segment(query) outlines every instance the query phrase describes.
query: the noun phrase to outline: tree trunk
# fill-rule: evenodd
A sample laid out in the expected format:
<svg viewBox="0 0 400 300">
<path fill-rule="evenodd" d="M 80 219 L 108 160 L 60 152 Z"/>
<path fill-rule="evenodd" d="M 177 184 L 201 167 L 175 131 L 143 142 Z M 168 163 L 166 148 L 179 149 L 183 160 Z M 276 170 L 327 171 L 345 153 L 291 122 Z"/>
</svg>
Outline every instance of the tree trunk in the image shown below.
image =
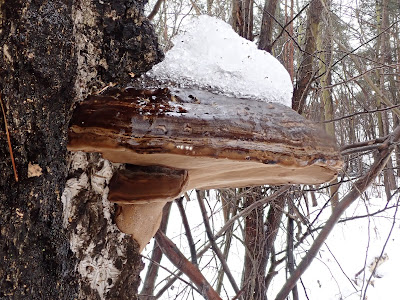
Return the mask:
<svg viewBox="0 0 400 300">
<path fill-rule="evenodd" d="M 294 74 L 294 46 L 292 38 L 294 34 L 294 29 L 292 20 L 294 15 L 294 0 L 290 0 L 290 7 L 288 4 L 288 0 L 286 0 L 285 3 L 285 22 L 286 24 L 290 22 L 291 22 L 288 27 L 288 33 L 285 32 L 285 36 L 286 42 L 284 46 L 284 65 L 288 72 L 293 82 Z M 288 6 L 289 6 L 290 12 L 288 12 Z"/>
<path fill-rule="evenodd" d="M 264 5 L 262 19 L 260 34 L 259 44 L 258 47 L 259 49 L 267 51 L 271 53 L 272 51 L 272 41 L 273 25 L 275 22 L 274 18 L 277 9 L 278 1 L 276 0 L 270 0 L 268 1 L 266 0 Z"/>
<path fill-rule="evenodd" d="M 254 39 L 253 32 L 253 12 L 254 0 L 232 0 L 232 7 L 231 18 L 230 22 L 233 29 L 241 36 L 251 41 Z"/>
<path fill-rule="evenodd" d="M 265 300 L 268 286 L 268 282 L 266 279 L 266 269 L 269 258 L 272 251 L 282 218 L 283 214 L 283 208 L 286 202 L 287 193 L 284 194 L 274 199 L 270 206 L 265 222 L 264 221 L 264 210 L 262 206 L 252 211 L 245 219 L 245 244 L 246 248 L 243 279 L 242 282 L 242 288 L 244 291 L 244 299 L 249 300 Z M 261 188 L 258 188 L 258 193 L 245 196 L 245 206 L 248 206 L 255 202 L 261 194 Z M 274 277 L 271 273 L 268 277 Z"/>
<path fill-rule="evenodd" d="M 377 54 L 380 50 L 380 60 L 382 64 L 391 65 L 391 54 L 390 43 L 389 41 L 390 37 L 389 33 L 383 33 L 389 26 L 388 4 L 388 0 L 382 0 L 377 3 L 378 27 L 380 35 L 381 34 L 378 45 Z M 394 174 L 392 158 L 389 158 L 387 165 L 387 169 L 383 171 L 384 179 L 384 183 L 386 195 L 388 200 L 391 198 L 391 191 L 396 189 L 396 183 Z M 379 129 L 380 137 L 386 136 L 389 132 L 389 127 L 388 112 L 378 112 Z M 386 91 L 385 83 L 389 79 L 385 73 L 385 68 L 377 72 L 379 83 L 380 88 L 383 94 L 384 92 L 388 97 L 392 96 Z M 381 108 L 381 102 L 379 98 L 377 98 L 377 108 Z"/>
<path fill-rule="evenodd" d="M 316 49 L 316 40 L 320 29 L 321 13 L 323 6 L 321 0 L 311 0 L 307 17 L 307 24 L 305 36 L 304 51 L 303 50 L 301 61 L 298 72 L 297 71 L 298 76 L 294 90 L 292 101 L 292 108 L 296 111 L 301 114 L 303 110 L 307 96 L 310 90 L 314 75 L 313 69 L 314 53 Z"/>
<path fill-rule="evenodd" d="M 294 249 L 294 221 L 292 217 L 288 217 L 287 232 L 287 247 L 286 251 L 287 255 L 287 272 L 289 276 L 291 276 L 295 269 L 295 260 L 293 251 Z M 299 298 L 297 285 L 293 285 L 295 286 L 292 289 L 292 294 L 293 300 L 298 300 Z M 288 205 L 289 211 L 289 215 L 293 216 L 294 212 L 293 206 L 295 204 L 291 201 L 290 200 Z M 291 195 L 287 196 L 291 198 Z"/>
<path fill-rule="evenodd" d="M 253 210 L 245 219 L 245 244 L 246 250 L 244 266 L 243 284 L 244 294 L 244 299 L 253 300 L 264 300 L 266 297 L 265 279 L 266 267 L 268 260 L 266 253 L 266 234 L 264 226 L 264 207 L 260 207 Z M 254 189 L 254 191 L 246 195 L 245 200 L 244 207 L 247 207 L 256 202 L 258 197 L 262 196 L 261 188 Z"/>
<path fill-rule="evenodd" d="M 121 0 L 107 2 L 62 0 L 44 1 L 16 1 L 0 1 L 0 47 L 1 97 L 4 103 L 19 182 L 14 179 L 10 152 L 5 133 L 4 116 L 1 114 L 0 142 L 0 298 L 33 299 L 135 299 L 142 264 L 134 241 L 120 232 L 113 223 L 112 218 L 114 207 L 107 202 L 106 184 L 113 166 L 96 155 L 76 154 L 71 156 L 70 169 L 68 176 L 66 141 L 68 125 L 74 103 L 112 83 L 126 83 L 130 77 L 129 72 L 140 74 L 148 69 L 163 56 L 158 47 L 152 28 L 143 15 L 143 1 Z M 64 192 L 67 177 L 67 188 Z"/>
<path fill-rule="evenodd" d="M 317 47 L 319 54 L 319 66 L 321 94 L 321 100 L 324 110 L 324 121 L 326 121 L 334 119 L 334 112 L 332 94 L 332 89 L 326 88 L 332 84 L 331 65 L 332 67 L 332 31 L 332 24 L 330 14 L 331 0 L 324 0 L 324 8 L 321 13 L 324 22 L 321 22 L 320 29 L 318 32 Z M 339 186 L 337 178 L 330 183 L 332 184 L 329 188 L 332 210 L 336 207 L 339 201 L 339 193 L 338 195 Z M 335 127 L 335 122 L 324 123 L 326 132 L 336 140 Z"/>
</svg>

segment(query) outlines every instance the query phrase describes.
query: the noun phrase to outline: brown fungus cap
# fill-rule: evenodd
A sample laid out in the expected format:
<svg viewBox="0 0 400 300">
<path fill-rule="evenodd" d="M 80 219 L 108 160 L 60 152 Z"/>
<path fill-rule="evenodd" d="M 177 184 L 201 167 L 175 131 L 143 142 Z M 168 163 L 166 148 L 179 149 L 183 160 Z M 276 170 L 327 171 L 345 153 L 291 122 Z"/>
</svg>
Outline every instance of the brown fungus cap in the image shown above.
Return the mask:
<svg viewBox="0 0 400 300">
<path fill-rule="evenodd" d="M 269 103 L 258 100 L 236 98 L 200 90 L 176 88 L 172 89 L 142 89 L 130 87 L 123 89 L 110 89 L 99 95 L 93 95 L 79 104 L 75 111 L 70 125 L 68 149 L 72 151 L 99 152 L 107 159 L 113 162 L 124 163 L 142 166 L 159 166 L 186 171 L 185 180 L 180 183 L 185 190 L 196 188 L 203 189 L 252 186 L 267 184 L 271 185 L 292 184 L 319 184 L 330 181 L 336 177 L 342 165 L 341 159 L 335 142 L 320 127 L 296 113 L 290 108 L 277 103 Z"/>
<path fill-rule="evenodd" d="M 138 240 L 141 252 L 158 229 L 165 203 L 173 200 L 186 191 L 195 188 L 200 189 L 289 184 L 318 184 L 330 181 L 336 177 L 343 164 L 334 141 L 319 127 L 284 105 L 256 100 L 235 98 L 194 89 L 155 89 L 132 87 L 123 89 L 110 89 L 99 95 L 93 95 L 79 104 L 75 110 L 70 124 L 68 149 L 72 151 L 99 152 L 107 159 L 125 166 L 115 172 L 109 184 L 109 200 L 121 204 L 115 220 L 120 230 Z"/>
</svg>

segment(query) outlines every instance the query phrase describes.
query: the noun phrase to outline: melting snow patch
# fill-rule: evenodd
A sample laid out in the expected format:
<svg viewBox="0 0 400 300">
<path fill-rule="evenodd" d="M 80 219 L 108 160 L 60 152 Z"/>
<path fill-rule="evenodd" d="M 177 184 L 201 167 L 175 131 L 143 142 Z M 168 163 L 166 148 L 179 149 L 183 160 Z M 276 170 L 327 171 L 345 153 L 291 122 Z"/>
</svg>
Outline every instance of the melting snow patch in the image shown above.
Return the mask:
<svg viewBox="0 0 400 300">
<path fill-rule="evenodd" d="M 293 89 L 289 74 L 280 62 L 267 52 L 257 49 L 256 44 L 241 37 L 235 33 L 231 26 L 219 19 L 207 16 L 194 17 L 191 23 L 187 25 L 184 31 L 173 39 L 174 47 L 166 53 L 165 60 L 154 66 L 148 75 L 162 81 L 171 81 L 183 87 L 190 85 L 213 90 L 237 97 L 261 99 L 268 102 L 277 102 L 291 107 L 291 101 Z"/>
</svg>

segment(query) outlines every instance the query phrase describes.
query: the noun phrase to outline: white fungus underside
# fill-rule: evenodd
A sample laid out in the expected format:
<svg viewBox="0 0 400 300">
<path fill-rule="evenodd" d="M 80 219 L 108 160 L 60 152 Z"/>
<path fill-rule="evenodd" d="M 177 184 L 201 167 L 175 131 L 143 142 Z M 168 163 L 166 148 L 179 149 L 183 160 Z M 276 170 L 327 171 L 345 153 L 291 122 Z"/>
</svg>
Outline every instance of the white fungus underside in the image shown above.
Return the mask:
<svg viewBox="0 0 400 300">
<path fill-rule="evenodd" d="M 293 89 L 289 74 L 280 62 L 267 52 L 257 49 L 256 44 L 245 39 L 236 34 L 230 25 L 217 18 L 206 16 L 200 16 L 193 18 L 180 34 L 173 39 L 174 47 L 166 53 L 164 61 L 154 66 L 152 70 L 148 72 L 149 76 L 154 77 L 162 81 L 171 81 L 183 87 L 188 86 L 196 86 L 221 92 L 230 96 L 259 99 L 269 102 L 277 102 L 290 107 Z"/>
</svg>

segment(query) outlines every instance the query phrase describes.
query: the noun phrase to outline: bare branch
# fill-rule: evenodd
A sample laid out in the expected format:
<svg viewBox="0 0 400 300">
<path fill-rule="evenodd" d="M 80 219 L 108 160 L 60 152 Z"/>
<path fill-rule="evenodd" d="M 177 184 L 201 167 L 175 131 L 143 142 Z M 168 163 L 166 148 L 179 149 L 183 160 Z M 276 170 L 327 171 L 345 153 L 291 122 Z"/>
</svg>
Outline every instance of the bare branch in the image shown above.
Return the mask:
<svg viewBox="0 0 400 300">
<path fill-rule="evenodd" d="M 194 265 L 198 265 L 197 261 L 196 250 L 188 220 L 183 205 L 183 201 L 182 197 L 177 199 L 176 200 L 176 201 L 182 220 L 185 230 L 185 232 L 188 242 L 190 250 L 191 256 L 191 260 Z"/>
<path fill-rule="evenodd" d="M 386 164 L 394 147 L 393 144 L 399 141 L 400 137 L 400 126 L 398 126 L 392 134 L 386 139 L 381 148 L 379 154 L 369 172 L 360 178 L 353 186 L 351 190 L 338 205 L 327 222 L 325 226 L 319 234 L 309 250 L 297 268 L 284 285 L 276 297 L 276 300 L 284 300 L 288 295 L 298 280 L 308 267 L 317 254 L 320 248 L 325 241 L 342 214 L 349 206 L 352 203 L 362 194 L 375 178 L 382 170 Z"/>
<path fill-rule="evenodd" d="M 280 189 L 270 196 L 264 198 L 254 203 L 250 206 L 240 212 L 228 220 L 222 228 L 215 234 L 214 238 L 216 240 L 225 234 L 226 231 L 230 229 L 233 225 L 239 218 L 247 216 L 252 210 L 259 206 L 265 205 L 265 204 L 269 203 L 287 191 L 291 187 L 288 185 L 280 187 Z M 176 281 L 177 277 L 173 277 L 168 280 L 166 284 L 158 291 L 155 297 L 157 299 Z M 198 258 L 203 256 L 211 247 L 211 243 L 209 242 L 199 251 L 197 253 Z M 181 276 L 183 272 L 179 272 L 176 276 Z"/>
<path fill-rule="evenodd" d="M 390 229 L 387 237 L 381 251 L 378 261 L 381 259 L 383 255 L 389 240 L 393 231 L 394 227 L 396 223 L 396 216 L 397 214 L 400 201 L 400 197 L 397 201 L 397 203 L 395 211 L 393 216 L 393 220 L 392 225 Z M 362 299 L 367 299 L 366 296 L 367 289 L 371 280 L 372 276 L 375 274 L 376 270 L 379 265 L 380 264 L 376 263 L 373 269 L 369 278 L 368 279 L 367 284 L 364 291 L 364 298 Z"/>
<path fill-rule="evenodd" d="M 177 247 L 165 234 L 158 230 L 155 237 L 158 244 L 164 253 L 172 263 L 186 275 L 187 275 L 200 291 L 200 294 L 208 300 L 220 300 L 220 297 L 215 291 L 196 266 L 186 259 L 184 255 L 180 251 Z"/>
<path fill-rule="evenodd" d="M 395 105 L 387 107 L 377 109 L 368 111 L 368 110 L 363 111 L 361 112 L 357 112 L 350 115 L 348 115 L 333 119 L 324 121 L 321 123 L 327 123 L 334 122 L 349 118 L 352 118 L 358 115 L 367 114 L 385 111 L 400 107 L 400 104 L 396 104 L 398 105 Z"/>
<path fill-rule="evenodd" d="M 250 212 L 256 208 L 271 202 L 272 201 L 283 194 L 290 189 L 291 185 L 287 185 L 283 186 L 277 191 L 273 194 L 257 201 L 244 209 L 239 213 L 234 216 L 227 222 L 225 224 L 215 235 L 215 239 L 217 239 L 222 236 L 225 232 L 225 231 L 229 229 L 237 219 L 247 216 Z"/>
<path fill-rule="evenodd" d="M 211 246 L 213 250 L 217 256 L 220 261 L 225 273 L 227 276 L 234 290 L 237 295 L 241 292 L 237 285 L 234 279 L 225 259 L 221 251 L 215 241 L 215 239 L 212 233 L 204 201 L 203 197 L 201 196 L 199 191 L 196 191 L 197 197 L 201 211 L 203 219 L 204 224 L 209 241 L 210 239 Z"/>
<path fill-rule="evenodd" d="M 152 11 L 151 12 L 148 16 L 147 18 L 151 21 L 155 16 L 158 12 L 161 5 L 164 0 L 158 0 L 154 6 Z"/>
<path fill-rule="evenodd" d="M 158 247 L 157 243 L 154 243 L 151 259 L 150 260 L 151 262 L 148 268 L 140 295 L 153 295 L 156 279 L 158 274 L 159 264 L 161 262 L 162 254 L 162 250 Z M 172 202 L 168 202 L 163 209 L 163 214 L 162 219 L 159 230 L 165 233 L 167 228 L 169 215 Z"/>
<path fill-rule="evenodd" d="M 367 83 L 370 88 L 373 89 L 382 102 L 383 102 L 388 106 L 389 106 L 393 107 L 394 105 L 386 96 L 382 91 L 373 81 L 367 73 L 364 73 L 363 78 L 364 76 L 364 79 Z M 357 58 L 352 55 L 350 55 L 350 57 L 356 66 L 359 72 L 361 73 L 362 71 L 361 62 Z M 336 40 L 336 41 L 340 48 L 341 48 L 346 51 L 348 51 L 347 49 L 340 41 Z M 392 110 L 399 118 L 400 116 L 400 109 L 396 108 L 393 108 Z"/>
</svg>

